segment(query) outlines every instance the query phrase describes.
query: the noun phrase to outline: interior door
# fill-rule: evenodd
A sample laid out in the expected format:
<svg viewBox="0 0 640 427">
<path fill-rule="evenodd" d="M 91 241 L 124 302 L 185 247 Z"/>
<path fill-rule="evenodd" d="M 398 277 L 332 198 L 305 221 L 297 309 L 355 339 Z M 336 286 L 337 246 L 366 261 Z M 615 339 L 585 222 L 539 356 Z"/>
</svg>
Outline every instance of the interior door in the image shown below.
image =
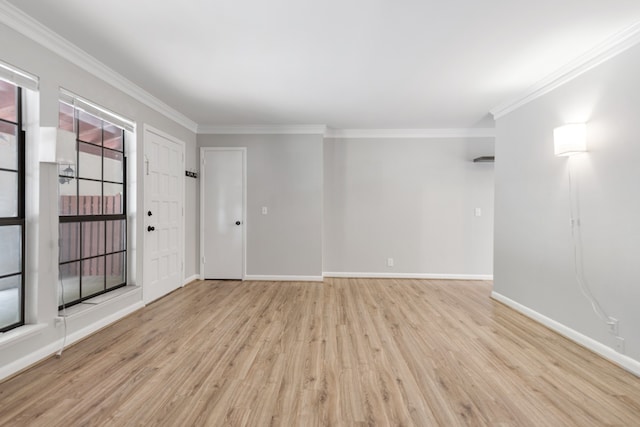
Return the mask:
<svg viewBox="0 0 640 427">
<path fill-rule="evenodd" d="M 144 132 L 144 214 L 144 260 L 145 265 L 144 274 L 143 296 L 146 304 L 165 295 L 181 286 L 183 281 L 183 249 L 184 233 L 183 229 L 184 177 L 184 144 L 152 128 L 145 127 Z"/>
<path fill-rule="evenodd" d="M 201 148 L 201 157 L 201 274 L 204 279 L 243 279 L 244 275 L 245 203 L 245 185 L 244 178 L 245 174 L 246 148 Z"/>
</svg>

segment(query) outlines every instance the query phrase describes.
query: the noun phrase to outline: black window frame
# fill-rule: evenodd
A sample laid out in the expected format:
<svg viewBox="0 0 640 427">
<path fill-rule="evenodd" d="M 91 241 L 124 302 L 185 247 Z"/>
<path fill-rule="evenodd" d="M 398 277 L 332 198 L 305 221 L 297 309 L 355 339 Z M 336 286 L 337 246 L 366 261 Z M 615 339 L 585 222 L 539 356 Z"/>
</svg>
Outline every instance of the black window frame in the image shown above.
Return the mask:
<svg viewBox="0 0 640 427">
<path fill-rule="evenodd" d="M 76 186 L 76 197 L 80 197 L 80 181 L 98 182 L 101 186 L 101 214 L 80 214 L 77 206 L 75 215 L 63 215 L 59 213 L 59 231 L 64 224 L 78 224 L 79 241 L 78 258 L 59 262 L 59 267 L 79 262 L 79 298 L 69 301 L 64 301 L 58 306 L 58 310 L 63 310 L 68 307 L 81 303 L 87 300 L 123 287 L 127 285 L 128 275 L 128 233 L 127 206 L 127 167 L 126 144 L 126 133 L 124 129 L 100 117 L 73 107 L 76 157 L 76 172 L 73 178 Z M 81 166 L 80 155 L 80 144 L 88 144 L 100 149 L 100 157 L 102 166 L 101 179 L 81 178 L 77 173 Z M 105 271 L 102 290 L 83 296 L 83 264 L 89 261 L 103 259 Z M 90 223 L 103 223 L 105 248 L 104 252 L 97 255 L 83 256 L 85 239 L 83 235 L 84 225 Z M 101 122 L 101 141 L 100 145 L 80 139 L 79 111 L 89 115 Z M 105 184 L 113 184 L 122 185 L 122 214 L 105 214 L 104 189 Z M 105 180 L 104 169 L 105 150 L 122 155 L 122 182 Z M 123 249 L 109 252 L 106 248 L 108 224 L 109 221 L 123 221 L 124 225 L 123 238 Z M 107 287 L 107 258 L 113 255 L 121 255 L 123 260 L 123 282 Z M 121 133 L 122 151 L 109 148 L 104 146 L 106 125 L 117 128 Z M 69 175 L 63 175 L 59 167 L 59 180 L 68 179 Z M 60 277 L 60 282 L 64 285 Z"/>
<path fill-rule="evenodd" d="M 26 261 L 25 257 L 26 227 L 25 204 L 26 195 L 25 192 L 25 169 L 26 135 L 23 126 L 23 109 L 22 88 L 14 83 L 6 82 L 16 87 L 16 122 L 0 118 L 1 122 L 16 126 L 17 131 L 16 140 L 18 147 L 17 166 L 17 170 L 0 168 L 0 171 L 18 173 L 17 213 L 17 217 L 0 217 L 0 227 L 7 226 L 20 226 L 21 232 L 21 271 L 0 276 L 1 279 L 17 276 L 21 276 L 20 294 L 19 321 L 17 322 L 0 328 L 0 333 L 6 332 L 10 330 L 25 325 L 25 291 Z"/>
</svg>

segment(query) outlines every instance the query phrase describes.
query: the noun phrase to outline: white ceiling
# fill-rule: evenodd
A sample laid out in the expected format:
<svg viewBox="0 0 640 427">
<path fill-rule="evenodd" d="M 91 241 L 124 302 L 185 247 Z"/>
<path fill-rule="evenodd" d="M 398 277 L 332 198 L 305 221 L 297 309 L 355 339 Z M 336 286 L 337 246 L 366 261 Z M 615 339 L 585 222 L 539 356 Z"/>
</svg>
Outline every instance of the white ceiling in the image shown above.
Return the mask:
<svg viewBox="0 0 640 427">
<path fill-rule="evenodd" d="M 9 0 L 19 8 L 172 107 L 202 125 L 279 125 L 324 124 L 336 128 L 456 128 L 493 127 L 489 109 L 524 92 L 530 86 L 612 35 L 640 20 L 640 0 L 539 0 L 526 2 L 510 0 L 314 0 L 185 0 L 179 1 L 137 0 L 112 0 L 103 2 L 83 0 Z"/>
</svg>

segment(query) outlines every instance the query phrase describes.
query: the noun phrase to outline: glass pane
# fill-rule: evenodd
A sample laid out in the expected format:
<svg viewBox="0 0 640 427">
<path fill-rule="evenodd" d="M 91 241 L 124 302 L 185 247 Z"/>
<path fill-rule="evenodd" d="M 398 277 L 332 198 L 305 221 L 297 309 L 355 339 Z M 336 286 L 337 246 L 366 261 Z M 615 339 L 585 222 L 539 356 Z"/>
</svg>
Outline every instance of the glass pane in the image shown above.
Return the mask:
<svg viewBox="0 0 640 427">
<path fill-rule="evenodd" d="M 60 255 L 59 253 L 60 262 L 65 262 L 80 259 L 80 235 L 79 231 L 80 223 L 61 223 L 59 229 Z"/>
<path fill-rule="evenodd" d="M 93 256 L 101 255 L 105 253 L 105 221 L 92 221 L 82 223 L 82 257 L 85 258 Z"/>
<path fill-rule="evenodd" d="M 75 133 L 74 126 L 74 107 L 70 105 L 63 102 L 59 102 L 59 123 L 58 128 L 69 131 Z"/>
<path fill-rule="evenodd" d="M 126 282 L 125 275 L 125 253 L 119 253 L 121 254 L 108 255 L 106 258 L 106 278 L 107 288 L 109 288 L 120 285 Z"/>
<path fill-rule="evenodd" d="M 82 297 L 84 298 L 103 291 L 105 288 L 105 256 L 82 261 Z"/>
<path fill-rule="evenodd" d="M 119 152 L 108 150 L 104 150 L 104 180 L 123 183 L 124 182 L 123 177 L 124 166 L 123 163 L 123 154 Z"/>
<path fill-rule="evenodd" d="M 4 81 L 0 80 L 0 118 L 10 121 L 15 122 L 17 121 L 17 87 L 14 85 Z"/>
<path fill-rule="evenodd" d="M 74 215 L 78 215 L 78 198 L 76 193 L 77 191 L 77 180 L 75 179 L 59 178 L 59 212 L 61 216 Z"/>
<path fill-rule="evenodd" d="M 21 262 L 22 262 L 21 226 L 15 226 L 0 226 L 0 276 L 18 273 L 22 272 Z"/>
<path fill-rule="evenodd" d="M 69 171 L 63 172 L 68 168 L 73 171 L 73 176 L 77 176 L 77 169 L 76 165 L 77 161 L 77 144 L 75 134 L 70 134 L 57 139 L 56 153 L 59 164 L 59 172 L 62 176 L 66 176 L 70 175 Z"/>
<path fill-rule="evenodd" d="M 78 146 L 79 150 L 78 171 L 78 177 L 83 178 L 102 180 L 102 149 L 94 145 L 80 142 Z"/>
<path fill-rule="evenodd" d="M 79 196 L 78 205 L 79 215 L 100 215 L 102 212 L 101 200 L 102 200 L 101 190 L 102 184 L 99 182 L 79 180 Z"/>
<path fill-rule="evenodd" d="M 71 182 L 76 176 L 76 168 L 74 164 L 66 163 L 58 163 L 58 180 L 59 184 L 67 184 Z"/>
<path fill-rule="evenodd" d="M 22 288 L 21 283 L 22 279 L 22 275 L 18 275 L 0 279 L 0 328 L 4 328 L 17 323 L 21 321 L 21 296 Z"/>
<path fill-rule="evenodd" d="M 124 197 L 123 193 L 124 189 L 122 184 L 110 184 L 104 183 L 104 198 L 105 214 L 123 214 L 123 205 Z"/>
<path fill-rule="evenodd" d="M 59 298 L 59 305 L 68 304 L 77 300 L 80 298 L 80 284 L 79 280 L 80 274 L 80 263 L 78 262 L 60 265 Z"/>
<path fill-rule="evenodd" d="M 16 170 L 18 169 L 18 156 L 17 129 L 17 125 L 8 124 L 4 122 L 0 122 L 0 168 Z"/>
<path fill-rule="evenodd" d="M 78 129 L 79 127 L 78 138 L 82 141 L 92 143 L 98 145 L 102 145 L 102 120 L 92 115 L 82 111 L 78 111 Z"/>
<path fill-rule="evenodd" d="M 0 171 L 0 217 L 17 217 L 18 213 L 18 174 L 15 172 Z"/>
<path fill-rule="evenodd" d="M 117 221 L 106 221 L 106 252 L 109 253 L 114 252 L 121 251 L 126 249 L 126 220 L 121 220 Z"/>
<path fill-rule="evenodd" d="M 123 136 L 123 130 L 116 126 L 106 122 L 104 124 L 104 146 L 122 152 L 124 151 Z"/>
</svg>

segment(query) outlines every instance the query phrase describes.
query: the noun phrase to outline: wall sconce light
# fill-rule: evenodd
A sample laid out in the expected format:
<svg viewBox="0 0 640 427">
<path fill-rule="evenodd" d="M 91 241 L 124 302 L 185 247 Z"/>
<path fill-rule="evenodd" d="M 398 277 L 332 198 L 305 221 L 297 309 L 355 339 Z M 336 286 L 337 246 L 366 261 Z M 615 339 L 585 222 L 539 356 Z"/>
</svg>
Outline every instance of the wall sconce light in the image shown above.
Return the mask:
<svg viewBox="0 0 640 427">
<path fill-rule="evenodd" d="M 69 165 L 60 165 L 59 168 L 59 183 L 62 184 L 66 184 L 70 182 L 71 180 L 75 178 L 75 172 L 71 164 L 67 164 Z M 63 169 L 63 166 L 67 166 L 67 167 Z"/>
<path fill-rule="evenodd" d="M 586 152 L 586 124 L 582 123 L 576 124 L 568 124 L 554 129 L 554 150 L 556 156 L 569 156 Z"/>
</svg>

